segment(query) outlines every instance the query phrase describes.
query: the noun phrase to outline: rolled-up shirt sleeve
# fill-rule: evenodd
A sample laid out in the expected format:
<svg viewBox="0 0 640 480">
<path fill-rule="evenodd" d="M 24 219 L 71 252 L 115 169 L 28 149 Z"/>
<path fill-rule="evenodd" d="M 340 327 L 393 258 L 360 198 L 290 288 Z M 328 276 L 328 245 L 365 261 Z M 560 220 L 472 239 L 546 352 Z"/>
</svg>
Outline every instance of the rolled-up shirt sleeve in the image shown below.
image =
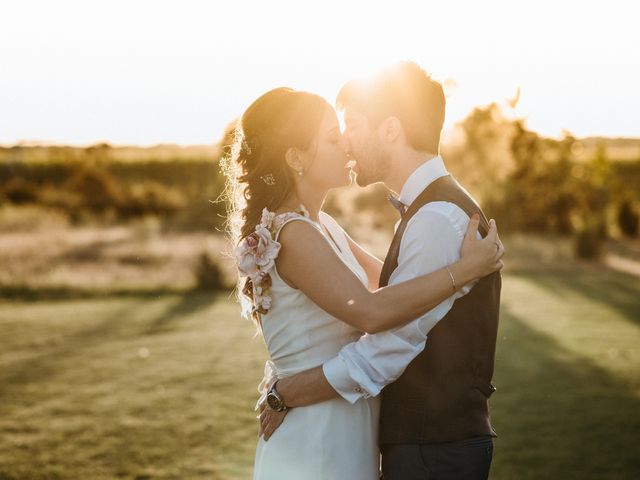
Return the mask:
<svg viewBox="0 0 640 480">
<path fill-rule="evenodd" d="M 468 284 L 424 315 L 399 328 L 375 334 L 364 334 L 358 341 L 345 345 L 337 356 L 324 363 L 323 372 L 327 380 L 340 395 L 352 404 L 359 399 L 378 395 L 384 387 L 398 378 L 414 358 L 424 350 L 428 332 L 449 312 L 455 300 L 469 292 L 474 284 Z M 459 254 L 469 218 L 458 206 L 445 202 L 434 202 L 421 208 L 409 221 L 402 240 L 397 267 L 391 276 L 389 284 L 397 284 L 440 269 L 459 260 Z"/>
</svg>

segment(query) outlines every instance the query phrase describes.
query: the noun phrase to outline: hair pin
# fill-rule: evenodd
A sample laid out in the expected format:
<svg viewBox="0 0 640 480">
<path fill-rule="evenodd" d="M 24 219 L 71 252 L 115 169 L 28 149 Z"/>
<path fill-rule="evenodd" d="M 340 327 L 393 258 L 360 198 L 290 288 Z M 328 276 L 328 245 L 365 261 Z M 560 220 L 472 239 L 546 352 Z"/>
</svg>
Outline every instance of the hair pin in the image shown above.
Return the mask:
<svg viewBox="0 0 640 480">
<path fill-rule="evenodd" d="M 266 185 L 272 186 L 275 185 L 276 181 L 274 176 L 272 176 L 274 175 L 270 173 L 260 177 Z"/>
</svg>

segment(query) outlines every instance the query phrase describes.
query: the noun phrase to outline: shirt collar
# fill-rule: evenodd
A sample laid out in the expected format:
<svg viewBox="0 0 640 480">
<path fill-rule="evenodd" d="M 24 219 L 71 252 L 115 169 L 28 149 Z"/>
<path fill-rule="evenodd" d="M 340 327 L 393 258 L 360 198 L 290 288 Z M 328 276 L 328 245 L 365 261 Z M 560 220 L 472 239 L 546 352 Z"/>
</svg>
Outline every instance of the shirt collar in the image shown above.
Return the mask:
<svg viewBox="0 0 640 480">
<path fill-rule="evenodd" d="M 407 206 L 411 205 L 422 191 L 435 180 L 449 174 L 444 164 L 443 159 L 439 156 L 435 156 L 415 169 L 405 182 L 400 192 L 399 199 L 403 204 Z"/>
</svg>

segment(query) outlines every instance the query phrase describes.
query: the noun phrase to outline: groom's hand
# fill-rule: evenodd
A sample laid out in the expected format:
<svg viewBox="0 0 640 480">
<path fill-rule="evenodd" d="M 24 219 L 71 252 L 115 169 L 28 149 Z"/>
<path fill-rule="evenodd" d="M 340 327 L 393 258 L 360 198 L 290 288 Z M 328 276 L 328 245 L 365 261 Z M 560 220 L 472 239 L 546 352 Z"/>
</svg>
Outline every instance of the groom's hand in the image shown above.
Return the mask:
<svg viewBox="0 0 640 480">
<path fill-rule="evenodd" d="M 278 392 L 287 407 L 291 408 L 310 405 L 339 397 L 338 393 L 336 392 L 326 379 L 323 373 L 322 366 L 318 366 L 309 370 L 278 380 Z M 265 442 L 282 423 L 287 411 L 281 412 L 277 412 L 268 407 L 265 400 L 259 405 L 260 415 L 260 429 L 259 436 L 264 435 Z"/>
<path fill-rule="evenodd" d="M 258 437 L 264 435 L 264 440 L 267 441 L 283 421 L 288 411 L 286 410 L 279 412 L 272 409 L 264 401 L 259 405 L 260 415 L 260 427 Z"/>
</svg>

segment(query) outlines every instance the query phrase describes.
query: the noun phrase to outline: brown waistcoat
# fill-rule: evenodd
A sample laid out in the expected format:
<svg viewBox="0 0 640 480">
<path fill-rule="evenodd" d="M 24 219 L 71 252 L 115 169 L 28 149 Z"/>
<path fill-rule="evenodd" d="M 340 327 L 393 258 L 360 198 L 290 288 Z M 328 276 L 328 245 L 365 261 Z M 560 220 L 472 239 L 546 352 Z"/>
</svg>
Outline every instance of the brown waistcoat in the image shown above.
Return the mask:
<svg viewBox="0 0 640 480">
<path fill-rule="evenodd" d="M 428 334 L 425 350 L 413 360 L 399 379 L 384 389 L 380 422 L 380 444 L 450 442 L 483 435 L 496 436 L 489 417 L 488 399 L 495 390 L 491 382 L 493 371 L 498 324 L 501 283 L 500 273 L 496 272 L 480 280 L 468 294 L 455 301 L 450 311 Z M 400 242 L 408 221 L 423 205 L 436 201 L 444 201 L 456 204 L 470 216 L 477 212 L 481 215 L 480 232 L 484 237 L 488 230 L 488 221 L 478 205 L 451 176 L 444 176 L 431 183 L 408 208 L 397 229 L 381 273 L 380 286 L 387 285 L 391 274 L 397 266 Z"/>
</svg>

